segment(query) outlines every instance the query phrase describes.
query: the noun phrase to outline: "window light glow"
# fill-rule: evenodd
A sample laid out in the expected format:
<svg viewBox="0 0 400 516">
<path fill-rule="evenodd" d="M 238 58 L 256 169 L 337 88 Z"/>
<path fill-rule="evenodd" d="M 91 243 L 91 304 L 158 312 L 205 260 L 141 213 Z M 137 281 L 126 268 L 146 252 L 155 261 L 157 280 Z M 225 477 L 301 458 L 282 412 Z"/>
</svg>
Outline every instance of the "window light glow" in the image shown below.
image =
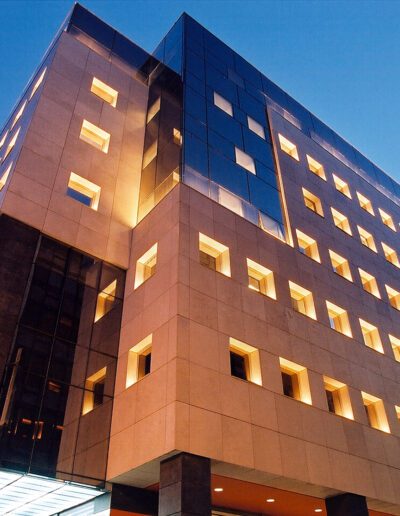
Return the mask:
<svg viewBox="0 0 400 516">
<path fill-rule="evenodd" d="M 2 160 L 4 162 L 13 149 L 16 143 L 18 136 L 20 132 L 20 128 L 17 128 L 19 129 L 15 132 L 8 145 Z"/>
<path fill-rule="evenodd" d="M 301 253 L 316 261 L 320 263 L 321 262 L 318 249 L 317 242 L 313 239 L 304 233 L 297 229 L 296 230 L 297 239 L 298 243 L 298 247 Z"/>
<path fill-rule="evenodd" d="M 390 305 L 397 310 L 400 310 L 400 292 L 387 285 L 385 285 L 386 290 Z"/>
<path fill-rule="evenodd" d="M 231 359 L 231 372 L 232 376 L 236 376 L 258 385 L 262 385 L 261 369 L 258 349 L 245 343 L 231 337 L 229 339 L 229 347 Z M 243 363 L 239 364 L 240 369 L 244 369 L 242 372 L 234 368 L 238 366 L 238 364 L 235 360 L 234 354 L 241 358 L 242 356 Z"/>
<path fill-rule="evenodd" d="M 389 338 L 391 346 L 393 351 L 394 357 L 396 361 L 400 362 L 400 338 L 398 338 L 394 336 L 389 334 Z"/>
<path fill-rule="evenodd" d="M 395 406 L 395 411 L 396 417 L 400 424 L 400 406 Z"/>
<path fill-rule="evenodd" d="M 93 410 L 94 408 L 103 403 L 105 381 L 106 379 L 106 373 L 107 367 L 104 367 L 95 373 L 90 376 L 86 379 L 82 411 L 82 415 L 85 415 Z"/>
<path fill-rule="evenodd" d="M 265 139 L 265 131 L 263 126 L 258 122 L 249 116 L 247 116 L 247 120 L 249 129 L 259 136 L 263 139 Z"/>
<path fill-rule="evenodd" d="M 348 389 L 346 385 L 334 379 L 324 376 L 324 384 L 328 407 L 329 411 L 336 414 L 349 419 L 353 420 L 354 418 Z"/>
<path fill-rule="evenodd" d="M 44 68 L 44 69 L 34 85 L 30 95 L 29 99 L 30 101 L 42 83 L 44 79 L 47 69 L 48 68 Z"/>
<path fill-rule="evenodd" d="M 244 215 L 243 204 L 240 198 L 227 190 L 223 188 L 219 187 L 218 190 L 218 195 L 219 203 L 227 208 L 232 211 L 243 217 Z"/>
<path fill-rule="evenodd" d="M 367 272 L 360 268 L 358 269 L 362 285 L 364 290 L 369 293 L 380 299 L 381 297 L 376 279 L 376 278 Z"/>
<path fill-rule="evenodd" d="M 148 148 L 144 153 L 143 156 L 143 169 L 147 167 L 147 165 L 151 163 L 156 157 L 158 152 L 158 140 L 155 140 Z"/>
<path fill-rule="evenodd" d="M 15 116 L 10 128 L 11 131 L 21 117 L 25 109 L 27 102 L 27 100 L 25 100 L 21 106 L 19 110 Z"/>
<path fill-rule="evenodd" d="M 8 166 L 4 173 L 0 176 L 0 191 L 3 189 L 7 181 L 13 165 L 12 161 Z"/>
<path fill-rule="evenodd" d="M 332 218 L 333 216 L 333 221 L 336 227 L 338 228 L 349 235 L 352 235 L 352 233 L 348 218 L 335 209 L 331 207 Z"/>
<path fill-rule="evenodd" d="M 113 307 L 116 300 L 116 296 L 117 280 L 112 281 L 103 291 L 98 294 L 96 308 L 95 317 L 94 322 L 96 322 L 108 313 Z"/>
<path fill-rule="evenodd" d="M 308 164 L 308 167 L 310 171 L 322 179 L 326 181 L 326 176 L 323 165 L 318 162 L 313 158 L 307 154 L 306 156 Z"/>
<path fill-rule="evenodd" d="M 80 139 L 91 145 L 97 149 L 105 153 L 108 153 L 109 146 L 110 140 L 110 134 L 93 124 L 86 120 L 83 120 L 82 126 L 80 134 Z"/>
<path fill-rule="evenodd" d="M 395 232 L 396 232 L 396 228 L 394 223 L 392 217 L 380 208 L 378 208 L 383 224 L 385 225 Z"/>
<path fill-rule="evenodd" d="M 199 233 L 199 247 L 200 263 L 210 269 L 221 273 L 229 277 L 231 276 L 229 248 L 224 245 L 201 233 Z"/>
<path fill-rule="evenodd" d="M 338 191 L 347 197 L 351 199 L 352 198 L 350 190 L 348 184 L 336 175 L 332 174 L 336 190 Z"/>
<path fill-rule="evenodd" d="M 385 432 L 390 434 L 390 430 L 385 410 L 384 405 L 382 400 L 372 395 L 368 394 L 362 391 L 361 394 L 368 422 L 371 427 Z"/>
<path fill-rule="evenodd" d="M 280 357 L 279 358 L 283 391 L 284 395 L 298 400 L 310 405 L 312 404 L 312 400 L 307 370 L 305 367 Z"/>
<path fill-rule="evenodd" d="M 278 137 L 280 145 L 281 150 L 296 160 L 299 161 L 299 157 L 297 149 L 297 147 L 291 142 L 282 135 L 278 133 Z"/>
<path fill-rule="evenodd" d="M 289 280 L 289 285 L 290 293 L 292 304 L 292 308 L 296 311 L 311 318 L 316 320 L 316 315 L 315 308 L 313 300 L 313 296 L 311 292 Z"/>
<path fill-rule="evenodd" d="M 371 233 L 367 232 L 366 230 L 359 226 L 357 226 L 360 238 L 362 244 L 376 253 L 377 253 L 377 250 L 375 242 L 373 237 Z"/>
<path fill-rule="evenodd" d="M 102 81 L 95 77 L 93 78 L 90 91 L 112 106 L 112 107 L 116 107 L 118 95 L 118 92 Z"/>
<path fill-rule="evenodd" d="M 72 172 L 71 172 L 68 184 L 67 191 L 67 195 L 72 198 L 78 201 L 96 211 L 98 208 L 101 190 L 100 186 L 99 186 L 80 176 Z"/>
<path fill-rule="evenodd" d="M 158 245 L 156 242 L 152 247 L 137 260 L 136 267 L 135 281 L 134 285 L 134 289 L 138 288 L 141 285 L 147 280 L 154 275 L 156 271 L 157 261 L 157 253 Z"/>
<path fill-rule="evenodd" d="M 361 319 L 359 319 L 361 329 L 363 334 L 364 344 L 372 349 L 381 353 L 385 353 L 384 352 L 379 332 L 377 328 L 371 324 Z"/>
<path fill-rule="evenodd" d="M 274 279 L 273 272 L 265 267 L 247 258 L 248 278 L 249 284 L 249 288 L 267 296 L 273 299 L 276 299 L 276 295 Z"/>
<path fill-rule="evenodd" d="M 216 106 L 226 113 L 231 116 L 233 116 L 233 108 L 231 102 L 230 102 L 222 96 L 220 95 L 216 92 L 215 91 L 213 95 L 214 101 L 214 105 Z"/>
<path fill-rule="evenodd" d="M 369 213 L 374 216 L 375 215 L 374 210 L 372 204 L 368 198 L 358 192 L 356 192 L 360 207 Z"/>
<path fill-rule="evenodd" d="M 317 214 L 323 217 L 324 215 L 321 202 L 319 198 L 304 188 L 302 188 L 303 197 L 304 201 L 306 207 Z"/>
<path fill-rule="evenodd" d="M 151 362 L 152 340 L 152 333 L 145 338 L 129 350 L 128 355 L 126 382 L 126 389 L 133 385 L 139 380 L 151 372 Z"/>
<path fill-rule="evenodd" d="M 385 257 L 388 262 L 399 268 L 400 268 L 400 264 L 398 256 L 396 251 L 388 246 L 388 245 L 382 242 L 382 248 L 384 252 Z"/>
<path fill-rule="evenodd" d="M 6 140 L 8 134 L 8 130 L 6 130 L 3 135 L 0 141 L 0 149 L 2 148 Z"/>
<path fill-rule="evenodd" d="M 270 498 L 266 499 L 267 504 L 268 503 L 272 503 L 275 502 L 275 499 L 273 498 Z"/>
<path fill-rule="evenodd" d="M 255 162 L 254 162 L 253 158 L 241 150 L 239 148 L 235 147 L 235 151 L 236 163 L 247 170 L 253 174 L 256 174 Z"/>
<path fill-rule="evenodd" d="M 343 309 L 336 305 L 326 300 L 326 303 L 328 314 L 330 326 L 332 329 L 349 337 L 352 337 L 352 334 L 347 312 Z"/>
<path fill-rule="evenodd" d="M 161 97 L 158 97 L 148 109 L 147 117 L 146 121 L 147 125 L 157 114 L 160 110 L 161 104 Z"/>
<path fill-rule="evenodd" d="M 353 281 L 351 271 L 348 260 L 333 251 L 329 250 L 329 253 L 331 261 L 333 271 L 337 274 L 350 281 Z"/>
</svg>

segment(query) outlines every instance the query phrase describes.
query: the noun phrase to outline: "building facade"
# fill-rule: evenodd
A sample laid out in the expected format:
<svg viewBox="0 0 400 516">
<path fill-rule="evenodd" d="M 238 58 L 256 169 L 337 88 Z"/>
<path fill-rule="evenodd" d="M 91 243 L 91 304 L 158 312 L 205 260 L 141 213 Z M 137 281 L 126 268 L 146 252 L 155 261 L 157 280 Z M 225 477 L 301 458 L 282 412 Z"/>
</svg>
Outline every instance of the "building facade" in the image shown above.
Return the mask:
<svg viewBox="0 0 400 516">
<path fill-rule="evenodd" d="M 252 515 L 400 515 L 400 185 L 188 15 L 183 14 L 151 55 L 76 3 L 0 134 L 0 514 L 26 515 Z"/>
</svg>

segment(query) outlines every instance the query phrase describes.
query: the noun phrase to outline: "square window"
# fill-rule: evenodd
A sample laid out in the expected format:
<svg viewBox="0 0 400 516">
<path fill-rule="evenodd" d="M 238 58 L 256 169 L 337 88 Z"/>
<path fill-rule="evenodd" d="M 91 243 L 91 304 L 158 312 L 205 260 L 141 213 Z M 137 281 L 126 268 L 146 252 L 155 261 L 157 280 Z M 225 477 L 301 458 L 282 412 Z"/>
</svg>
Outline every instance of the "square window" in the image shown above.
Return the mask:
<svg viewBox="0 0 400 516">
<path fill-rule="evenodd" d="M 357 226 L 360 237 L 361 243 L 373 251 L 377 253 L 377 250 L 373 236 L 368 232 L 364 229 L 359 226 Z"/>
<path fill-rule="evenodd" d="M 299 162 L 299 158 L 297 148 L 293 143 L 280 134 L 278 134 L 280 145 L 281 150 Z"/>
<path fill-rule="evenodd" d="M 363 270 L 359 268 L 359 273 L 362 284 L 364 290 L 369 293 L 380 299 L 381 297 L 375 277 Z"/>
<path fill-rule="evenodd" d="M 10 174 L 13 165 L 12 161 L 8 166 L 4 173 L 0 176 L 0 191 L 2 190 L 6 183 Z"/>
<path fill-rule="evenodd" d="M 230 266 L 229 249 L 224 245 L 199 232 L 199 255 L 200 263 L 210 269 L 221 273 L 227 276 L 231 276 Z"/>
<path fill-rule="evenodd" d="M 97 149 L 105 153 L 108 153 L 109 146 L 110 140 L 110 134 L 91 123 L 86 120 L 83 120 L 82 126 L 80 134 L 80 139 L 91 145 Z"/>
<path fill-rule="evenodd" d="M 21 117 L 25 109 L 27 102 L 27 100 L 25 100 L 21 106 L 19 110 L 15 116 L 11 126 L 10 129 L 11 131 Z"/>
<path fill-rule="evenodd" d="M 399 362 L 400 362 L 400 338 L 395 337 L 389 334 L 389 338 L 393 352 L 395 360 Z"/>
<path fill-rule="evenodd" d="M 397 253 L 396 251 L 388 246 L 384 243 L 382 243 L 382 246 L 386 260 L 397 267 L 400 268 L 400 264 Z"/>
<path fill-rule="evenodd" d="M 392 218 L 390 215 L 385 212 L 380 208 L 378 208 L 383 224 L 384 224 L 392 230 L 396 232 L 396 228 Z"/>
<path fill-rule="evenodd" d="M 351 271 L 348 260 L 344 258 L 338 254 L 330 250 L 329 249 L 329 253 L 331 261 L 333 271 L 337 274 L 341 276 L 350 281 L 353 281 Z"/>
<path fill-rule="evenodd" d="M 156 271 L 157 259 L 157 251 L 158 245 L 156 242 L 152 247 L 137 260 L 136 266 L 136 270 L 134 288 L 135 289 L 137 288 L 154 275 Z"/>
<path fill-rule="evenodd" d="M 381 353 L 384 353 L 380 336 L 377 328 L 371 324 L 359 318 L 360 325 L 362 332 L 365 345 Z"/>
<path fill-rule="evenodd" d="M 400 292 L 387 285 L 385 285 L 386 290 L 390 305 L 394 308 L 398 310 L 400 310 Z"/>
<path fill-rule="evenodd" d="M 265 139 L 265 131 L 263 126 L 258 122 L 249 116 L 247 116 L 248 125 L 249 129 L 259 136 L 263 139 Z"/>
<path fill-rule="evenodd" d="M 151 363 L 152 341 L 152 334 L 151 334 L 131 348 L 128 353 L 128 358 L 126 382 L 126 389 L 151 372 Z"/>
<path fill-rule="evenodd" d="M 161 104 L 161 97 L 158 97 L 148 109 L 147 117 L 146 121 L 147 125 L 157 114 L 160 110 Z"/>
<path fill-rule="evenodd" d="M 107 368 L 105 367 L 98 371 L 87 378 L 85 382 L 85 389 L 84 394 L 82 412 L 82 416 L 90 412 L 97 406 L 101 405 L 104 400 L 104 392 L 106 376 L 106 372 Z"/>
<path fill-rule="evenodd" d="M 324 386 L 327 400 L 328 408 L 330 412 L 353 420 L 354 418 L 349 395 L 348 389 L 346 385 L 338 381 L 328 377 L 324 376 Z"/>
<path fill-rule="evenodd" d="M 231 375 L 238 378 L 254 383 L 258 385 L 262 385 L 260 362 L 258 349 L 254 347 L 230 337 L 229 342 L 230 361 Z"/>
<path fill-rule="evenodd" d="M 215 91 L 214 93 L 214 105 L 221 109 L 222 110 L 226 113 L 231 116 L 233 116 L 233 108 L 231 103 L 223 97 L 217 93 Z"/>
<path fill-rule="evenodd" d="M 99 293 L 97 299 L 95 317 L 94 322 L 96 322 L 104 316 L 113 308 L 116 298 L 117 280 L 112 281 L 103 291 Z"/>
<path fill-rule="evenodd" d="M 307 371 L 305 367 L 292 362 L 280 357 L 279 359 L 280 365 L 282 383 L 282 387 L 284 395 L 311 405 L 312 403 L 311 395 Z"/>
<path fill-rule="evenodd" d="M 371 395 L 364 392 L 361 392 L 364 407 L 368 422 L 371 427 L 385 432 L 390 433 L 390 431 L 384 407 L 383 401 L 376 397 Z"/>
<path fill-rule="evenodd" d="M 255 162 L 254 162 L 253 158 L 236 147 L 235 146 L 235 151 L 236 163 L 245 169 L 253 174 L 256 174 Z"/>
<path fill-rule="evenodd" d="M 32 90 L 30 95 L 29 99 L 30 101 L 42 83 L 44 79 L 47 69 L 48 68 L 45 68 L 35 83 Z"/>
<path fill-rule="evenodd" d="M 289 282 L 290 293 L 292 304 L 292 308 L 298 312 L 311 318 L 316 320 L 316 315 L 314 303 L 312 293 L 304 288 L 290 281 Z"/>
<path fill-rule="evenodd" d="M 326 176 L 323 165 L 316 161 L 315 159 L 308 155 L 306 155 L 309 170 L 316 175 L 322 179 L 326 181 Z"/>
<path fill-rule="evenodd" d="M 276 299 L 276 295 L 273 272 L 270 270 L 247 258 L 248 279 L 249 283 L 249 288 L 267 296 L 273 299 Z"/>
<path fill-rule="evenodd" d="M 315 213 L 321 216 L 322 217 L 324 216 L 321 202 L 319 198 L 310 192 L 303 188 L 302 189 L 304 202 L 306 207 Z"/>
<path fill-rule="evenodd" d="M 343 309 L 326 300 L 326 303 L 328 314 L 330 326 L 332 329 L 349 337 L 352 337 L 352 334 L 347 312 Z"/>
<path fill-rule="evenodd" d="M 342 214 L 335 209 L 331 208 L 332 215 L 335 226 L 349 235 L 352 235 L 352 233 L 350 225 L 347 217 Z"/>
<path fill-rule="evenodd" d="M 218 202 L 225 207 L 230 210 L 243 217 L 244 216 L 243 211 L 243 205 L 242 201 L 239 197 L 228 191 L 220 187 L 218 189 Z"/>
<path fill-rule="evenodd" d="M 334 174 L 333 173 L 333 178 L 336 190 L 338 191 L 347 197 L 351 199 L 351 193 L 348 184 L 340 178 Z"/>
<path fill-rule="evenodd" d="M 105 83 L 101 81 L 94 76 L 93 79 L 90 91 L 109 104 L 113 107 L 116 107 L 118 95 L 118 92 Z"/>
<path fill-rule="evenodd" d="M 12 137 L 6 149 L 5 153 L 3 157 L 2 161 L 3 163 L 12 151 L 16 143 L 20 130 L 20 128 L 18 128 L 18 129 Z"/>
<path fill-rule="evenodd" d="M 182 144 L 182 135 L 180 130 L 176 128 L 173 128 L 173 141 L 175 145 L 181 146 Z"/>
<path fill-rule="evenodd" d="M 67 195 L 72 198 L 78 201 L 94 210 L 98 209 L 99 200 L 101 191 L 101 188 L 97 185 L 78 175 L 72 172 L 69 179 L 67 190 Z"/>
<path fill-rule="evenodd" d="M 316 241 L 304 233 L 296 229 L 297 240 L 298 242 L 298 247 L 301 253 L 316 261 L 320 263 L 320 258 L 317 243 Z"/>
<path fill-rule="evenodd" d="M 369 213 L 374 216 L 375 215 L 374 212 L 372 204 L 368 198 L 358 192 L 357 191 L 357 195 L 360 207 Z"/>
</svg>

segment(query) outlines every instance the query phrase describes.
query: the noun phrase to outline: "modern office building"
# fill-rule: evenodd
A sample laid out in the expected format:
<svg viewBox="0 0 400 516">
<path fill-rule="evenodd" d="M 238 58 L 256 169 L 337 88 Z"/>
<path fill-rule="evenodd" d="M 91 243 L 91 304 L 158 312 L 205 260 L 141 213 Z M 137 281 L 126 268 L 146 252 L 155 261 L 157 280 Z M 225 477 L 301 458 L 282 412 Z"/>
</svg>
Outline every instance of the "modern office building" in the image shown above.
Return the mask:
<svg viewBox="0 0 400 516">
<path fill-rule="evenodd" d="M 318 513 L 331 516 L 400 515 L 400 185 L 187 14 L 182 15 L 152 55 L 147 53 L 81 6 L 75 4 L 0 134 L 0 514 L 25 516 L 68 515 L 255 515 L 304 516 Z"/>
</svg>

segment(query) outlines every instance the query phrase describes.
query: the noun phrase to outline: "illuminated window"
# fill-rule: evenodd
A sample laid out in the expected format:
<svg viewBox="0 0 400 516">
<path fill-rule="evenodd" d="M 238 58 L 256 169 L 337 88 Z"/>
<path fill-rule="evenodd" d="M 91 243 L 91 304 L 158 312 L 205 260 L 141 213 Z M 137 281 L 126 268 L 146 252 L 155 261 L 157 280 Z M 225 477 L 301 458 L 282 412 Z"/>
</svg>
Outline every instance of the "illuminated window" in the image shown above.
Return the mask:
<svg viewBox="0 0 400 516">
<path fill-rule="evenodd" d="M 382 243 L 382 246 L 386 260 L 390 263 L 400 268 L 400 264 L 397 253 L 395 250 L 386 245 L 387 244 Z"/>
<path fill-rule="evenodd" d="M 255 164 L 253 158 L 236 147 L 235 146 L 235 151 L 236 163 L 247 170 L 248 171 L 254 174 L 256 174 Z"/>
<path fill-rule="evenodd" d="M 18 128 L 18 129 L 13 136 L 10 141 L 8 145 L 2 160 L 4 162 L 13 149 L 16 143 L 20 130 L 20 128 Z"/>
<path fill-rule="evenodd" d="M 400 338 L 395 337 L 389 334 L 389 338 L 393 352 L 394 356 L 396 361 L 400 362 Z"/>
<path fill-rule="evenodd" d="M 249 288 L 274 299 L 276 299 L 276 295 L 273 272 L 266 268 L 251 260 L 247 258 L 247 263 Z"/>
<path fill-rule="evenodd" d="M 110 134 L 91 123 L 86 120 L 83 120 L 82 126 L 80 134 L 80 139 L 91 145 L 97 149 L 105 153 L 108 153 L 108 151 L 110 140 Z"/>
<path fill-rule="evenodd" d="M 373 236 L 368 232 L 364 229 L 359 226 L 357 226 L 360 237 L 361 243 L 365 246 L 372 250 L 372 251 L 377 252 L 377 250 Z"/>
<path fill-rule="evenodd" d="M 304 202 L 306 207 L 317 214 L 323 217 L 324 216 L 322 206 L 320 199 L 310 192 L 303 188 L 302 189 Z"/>
<path fill-rule="evenodd" d="M 160 110 L 161 102 L 161 97 L 158 97 L 148 109 L 147 117 L 146 121 L 147 125 L 157 114 Z"/>
<path fill-rule="evenodd" d="M 313 299 L 312 293 L 300 286 L 290 281 L 289 282 L 290 293 L 292 304 L 293 309 L 302 314 L 314 319 L 316 319 L 316 314 Z"/>
<path fill-rule="evenodd" d="M 262 385 L 261 370 L 260 366 L 259 351 L 254 347 L 230 337 L 229 344 L 231 375 L 238 378 L 260 385 Z"/>
<path fill-rule="evenodd" d="M 233 108 L 231 103 L 223 97 L 217 93 L 215 91 L 214 93 L 214 105 L 221 109 L 222 110 L 226 113 L 231 116 L 233 116 Z"/>
<path fill-rule="evenodd" d="M 365 345 L 381 353 L 384 353 L 382 344 L 378 329 L 371 324 L 359 318 L 360 325 L 362 332 Z"/>
<path fill-rule="evenodd" d="M 390 431 L 384 407 L 383 401 L 376 397 L 371 395 L 364 392 L 361 392 L 364 407 L 368 422 L 371 427 L 385 432 L 390 433 Z"/>
<path fill-rule="evenodd" d="M 155 159 L 157 155 L 158 149 L 158 140 L 155 140 L 148 148 L 144 153 L 143 156 L 143 169 Z"/>
<path fill-rule="evenodd" d="M 45 68 L 42 72 L 41 74 L 34 85 L 32 90 L 30 96 L 29 100 L 31 100 L 34 95 L 42 83 L 44 79 L 46 72 L 47 68 Z"/>
<path fill-rule="evenodd" d="M 82 411 L 82 416 L 88 413 L 98 406 L 102 404 L 104 400 L 104 392 L 106 376 L 106 367 L 104 367 L 86 379 Z"/>
<path fill-rule="evenodd" d="M 230 192 L 220 187 L 218 189 L 218 195 L 219 203 L 227 208 L 241 216 L 243 216 L 243 205 L 241 199 L 237 196 Z"/>
<path fill-rule="evenodd" d="M 400 406 L 395 406 L 395 411 L 397 420 L 400 422 Z"/>
<path fill-rule="evenodd" d="M 96 307 L 95 318 L 94 322 L 96 322 L 108 313 L 112 309 L 116 299 L 117 280 L 112 281 L 103 291 L 98 294 Z"/>
<path fill-rule="evenodd" d="M 118 95 L 117 91 L 95 77 L 93 77 L 91 88 L 91 92 L 93 93 L 112 106 L 116 107 Z"/>
<path fill-rule="evenodd" d="M 329 249 L 329 253 L 331 261 L 333 271 L 337 274 L 341 276 L 350 281 L 353 281 L 349 264 L 348 260 L 339 255 Z"/>
<path fill-rule="evenodd" d="M 13 164 L 12 162 L 11 162 L 5 171 L 0 177 L 0 191 L 2 190 L 6 183 L 12 168 Z"/>
<path fill-rule="evenodd" d="M 326 303 L 328 314 L 330 326 L 332 329 L 349 337 L 352 337 L 352 334 L 347 312 L 343 309 L 326 300 Z"/>
<path fill-rule="evenodd" d="M 364 290 L 369 293 L 380 299 L 381 298 L 377 283 L 375 277 L 363 270 L 359 268 L 359 273 L 362 284 Z"/>
<path fill-rule="evenodd" d="M 249 116 L 247 116 L 248 125 L 249 129 L 255 133 L 262 138 L 265 139 L 265 131 L 263 126 L 258 122 Z"/>
<path fill-rule="evenodd" d="M 93 210 L 97 210 L 98 207 L 101 190 L 99 186 L 76 174 L 72 172 L 69 179 L 67 190 L 67 195 L 72 198 L 93 209 Z"/>
<path fill-rule="evenodd" d="M 19 110 L 15 116 L 10 129 L 11 131 L 15 125 L 21 117 L 25 109 L 27 102 L 27 100 L 25 100 Z"/>
<path fill-rule="evenodd" d="M 342 214 L 335 209 L 331 208 L 332 215 L 335 226 L 340 229 L 346 233 L 350 235 L 352 235 L 352 234 L 349 222 L 347 217 Z"/>
<path fill-rule="evenodd" d="M 324 376 L 324 385 L 327 401 L 329 411 L 337 415 L 345 417 L 349 419 L 354 419 L 351 403 L 347 386 L 340 382 L 331 378 Z"/>
<path fill-rule="evenodd" d="M 280 363 L 281 374 L 283 393 L 284 395 L 298 400 L 311 405 L 312 403 L 311 395 L 307 371 L 305 367 L 292 362 L 280 357 L 279 359 Z"/>
<path fill-rule="evenodd" d="M 307 155 L 306 156 L 309 170 L 316 175 L 322 179 L 326 181 L 326 177 L 324 169 L 324 167 L 313 158 L 311 156 Z"/>
<path fill-rule="evenodd" d="M 387 285 L 385 285 L 390 305 L 394 308 L 398 310 L 400 310 L 400 292 Z"/>
<path fill-rule="evenodd" d="M 297 240 L 298 242 L 298 247 L 301 253 L 316 261 L 320 263 L 320 258 L 317 243 L 316 241 L 302 232 L 296 229 Z"/>
<path fill-rule="evenodd" d="M 176 145 L 181 146 L 182 144 L 182 135 L 180 130 L 176 128 L 173 128 L 173 141 Z"/>
<path fill-rule="evenodd" d="M 297 148 L 293 143 L 280 134 L 278 134 L 281 150 L 299 162 L 299 158 Z"/>
<path fill-rule="evenodd" d="M 394 231 L 396 231 L 396 229 L 395 225 L 391 216 L 385 212 L 380 208 L 378 208 L 383 224 L 384 224 L 388 227 Z"/>
<path fill-rule="evenodd" d="M 348 184 L 340 178 L 334 174 L 333 173 L 333 178 L 336 190 L 338 191 L 347 197 L 351 199 L 351 193 Z"/>
<path fill-rule="evenodd" d="M 128 353 L 128 358 L 126 382 L 126 388 L 127 388 L 134 384 L 139 380 L 147 375 L 151 373 L 151 363 L 152 341 L 152 334 L 151 334 L 131 348 Z"/>
<path fill-rule="evenodd" d="M 154 275 L 156 271 L 157 259 L 157 251 L 158 245 L 156 242 L 150 249 L 137 260 L 136 267 L 135 281 L 134 288 L 136 289 L 141 285 L 147 280 Z"/>
<path fill-rule="evenodd" d="M 230 277 L 231 274 L 230 267 L 229 248 L 224 245 L 199 232 L 199 253 L 200 263 L 204 266 L 210 269 L 221 273 Z"/>
<path fill-rule="evenodd" d="M 2 148 L 6 140 L 8 134 L 8 130 L 6 130 L 3 135 L 0 141 L 0 149 Z"/>
<path fill-rule="evenodd" d="M 368 198 L 358 192 L 357 191 L 357 196 L 359 201 L 360 207 L 372 215 L 375 215 L 374 212 L 372 205 L 372 204 Z"/>
</svg>

